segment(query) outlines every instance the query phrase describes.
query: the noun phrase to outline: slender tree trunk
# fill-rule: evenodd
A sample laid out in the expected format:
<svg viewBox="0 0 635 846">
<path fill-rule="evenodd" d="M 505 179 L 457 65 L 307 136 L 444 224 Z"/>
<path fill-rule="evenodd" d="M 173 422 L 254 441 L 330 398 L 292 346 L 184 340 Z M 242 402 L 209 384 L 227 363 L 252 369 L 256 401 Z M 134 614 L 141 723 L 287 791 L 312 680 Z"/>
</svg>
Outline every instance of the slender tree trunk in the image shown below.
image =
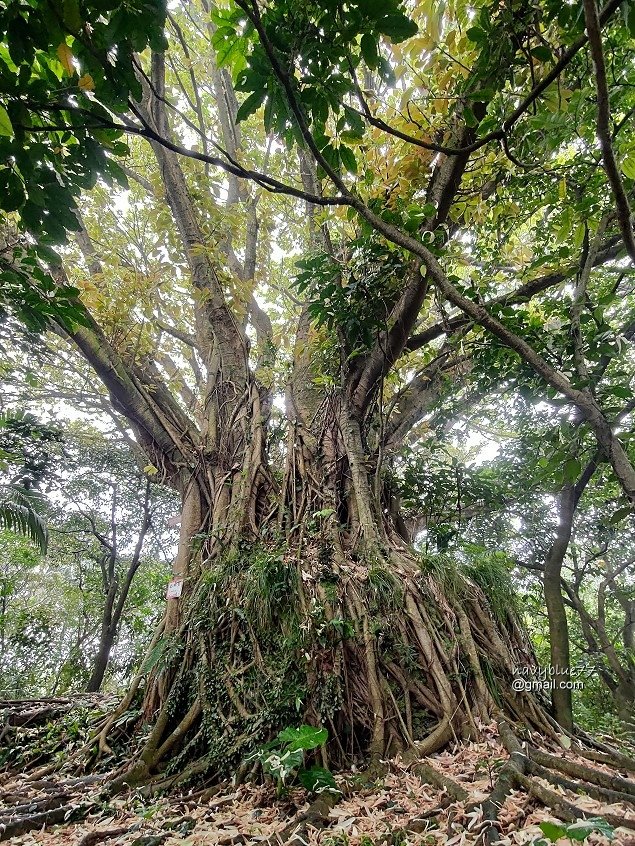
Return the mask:
<svg viewBox="0 0 635 846">
<path fill-rule="evenodd" d="M 565 606 L 561 589 L 562 567 L 571 537 L 575 507 L 575 491 L 573 486 L 567 486 L 560 493 L 558 514 L 559 520 L 555 539 L 546 557 L 544 571 L 544 591 L 549 623 L 551 667 L 553 688 L 552 693 L 552 702 L 556 719 L 565 730 L 571 731 L 573 727 L 572 696 L 570 686 L 570 656 L 568 626 Z"/>
<path fill-rule="evenodd" d="M 108 589 L 106 595 L 102 612 L 102 618 L 98 650 L 93 662 L 93 669 L 86 688 L 86 692 L 96 692 L 100 690 L 107 666 L 116 630 L 116 624 L 113 620 L 113 612 L 117 591 L 117 581 L 113 570 L 110 583 L 106 585 Z"/>
<path fill-rule="evenodd" d="M 86 692 L 98 692 L 101 688 L 109 661 L 114 639 L 115 632 L 110 627 L 101 635 L 98 651 L 94 660 L 92 673 L 86 688 Z"/>
<path fill-rule="evenodd" d="M 631 727 L 635 727 L 635 677 L 629 679 L 620 681 L 615 689 L 613 694 L 616 708 L 618 714 L 621 719 L 628 723 Z"/>
</svg>

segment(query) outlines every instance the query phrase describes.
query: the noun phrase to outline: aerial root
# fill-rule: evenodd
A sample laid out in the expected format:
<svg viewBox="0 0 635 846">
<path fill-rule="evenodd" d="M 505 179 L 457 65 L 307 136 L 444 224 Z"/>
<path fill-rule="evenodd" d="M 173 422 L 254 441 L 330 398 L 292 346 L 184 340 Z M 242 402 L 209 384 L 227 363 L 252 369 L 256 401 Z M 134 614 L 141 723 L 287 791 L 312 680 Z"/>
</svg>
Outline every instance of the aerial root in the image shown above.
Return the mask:
<svg viewBox="0 0 635 846">
<path fill-rule="evenodd" d="M 541 767 L 537 768 L 531 759 L 521 753 L 514 752 L 501 770 L 491 793 L 481 805 L 483 812 L 483 826 L 481 830 L 482 843 L 487 845 L 497 842 L 500 838 L 499 814 L 511 790 L 515 788 L 520 788 L 543 805 L 551 810 L 554 815 L 565 822 L 574 822 L 588 817 L 588 813 L 542 783 L 540 779 L 548 780 L 555 785 L 576 792 L 583 792 L 601 801 L 628 801 L 633 804 L 633 798 L 628 794 L 625 800 L 624 794 L 615 794 L 590 785 L 576 784 L 561 778 Z M 635 820 L 610 813 L 604 813 L 603 817 L 613 828 L 622 827 L 635 830 Z"/>
<path fill-rule="evenodd" d="M 585 819 L 588 813 L 582 810 L 572 803 L 563 798 L 560 794 L 541 784 L 536 778 L 529 777 L 517 772 L 516 777 L 517 783 L 546 807 L 550 808 L 554 815 L 566 822 L 574 822 L 580 819 Z M 602 816 L 612 827 L 624 827 L 635 831 L 635 821 L 612 813 L 606 813 Z"/>
<path fill-rule="evenodd" d="M 449 716 L 445 716 L 433 731 L 428 734 L 424 739 L 415 743 L 415 748 L 418 755 L 423 758 L 431 755 L 443 748 L 446 744 L 452 740 L 453 732 L 451 721 Z"/>
<path fill-rule="evenodd" d="M 572 781 L 556 774 L 532 760 L 531 759 L 529 769 L 531 774 L 550 782 L 556 786 L 560 786 L 574 793 L 585 794 L 601 802 L 612 803 L 633 803 L 634 800 L 631 794 L 601 787 L 588 781 Z"/>
<path fill-rule="evenodd" d="M 560 819 L 569 822 L 587 818 L 587 813 L 541 782 L 545 781 L 574 793 L 584 793 L 602 802 L 635 804 L 635 783 L 542 751 L 534 747 L 525 749 L 507 722 L 503 721 L 499 724 L 499 735 L 510 756 L 501 771 L 490 795 L 482 804 L 485 826 L 482 830 L 482 843 L 491 844 L 501 837 L 497 821 L 500 810 L 512 789 L 519 788 L 548 808 Z M 611 813 L 602 815 L 610 825 L 635 830 L 635 821 Z M 563 777 L 561 773 L 585 779 L 579 783 Z"/>
<path fill-rule="evenodd" d="M 161 793 L 168 793 L 185 784 L 192 778 L 197 775 L 204 773 L 208 768 L 208 762 L 204 757 L 196 760 L 191 763 L 183 770 L 174 774 L 168 775 L 158 775 L 148 779 L 146 783 L 140 784 L 136 789 L 138 794 L 146 798 L 149 798 Z M 210 796 L 215 794 L 209 793 Z"/>
<path fill-rule="evenodd" d="M 469 795 L 465 789 L 456 781 L 447 776 L 440 773 L 431 765 L 424 761 L 417 761 L 411 766 L 411 771 L 424 783 L 429 784 L 441 790 L 445 790 L 452 799 L 459 802 L 467 800 Z"/>
<path fill-rule="evenodd" d="M 309 827 L 316 828 L 325 828 L 329 823 L 329 814 L 342 797 L 341 792 L 324 792 L 312 803 L 306 811 L 296 817 L 289 825 L 265 842 L 265 846 L 276 846 L 281 843 L 292 844 L 298 844 L 298 846 L 306 846 L 306 834 Z"/>
<path fill-rule="evenodd" d="M 103 774 L 66 779 L 63 783 L 45 780 L 28 781 L 28 789 L 37 788 L 44 794 L 25 802 L 24 787 L 18 792 L 11 792 L 11 787 L 3 792 L 1 798 L 3 805 L 0 815 L 0 841 L 7 840 L 34 830 L 61 823 L 75 822 L 83 819 L 96 808 L 96 802 L 88 800 L 82 803 L 78 801 L 78 790 L 85 792 L 92 786 L 101 783 L 105 778 Z"/>
<path fill-rule="evenodd" d="M 145 677 L 143 667 L 163 634 L 165 625 L 165 618 L 163 618 L 157 627 L 147 648 L 140 669 L 133 678 L 125 695 L 114 710 L 105 716 L 103 720 L 98 726 L 85 747 L 80 750 L 80 755 L 91 751 L 94 747 L 95 741 L 97 741 L 97 758 L 107 755 L 113 755 L 113 751 L 107 742 L 110 731 L 116 722 L 130 707 Z"/>
<path fill-rule="evenodd" d="M 596 763 L 601 763 L 615 768 L 621 771 L 635 773 L 635 759 L 632 758 L 620 752 L 602 744 L 603 751 L 597 751 L 585 748 L 577 744 L 572 750 L 578 756 L 583 757 Z"/>
<path fill-rule="evenodd" d="M 466 814 L 480 808 L 481 816 L 471 828 L 479 843 L 488 846 L 498 841 L 504 833 L 501 820 L 501 811 L 512 790 L 521 790 L 527 797 L 524 807 L 543 805 L 556 817 L 568 823 L 588 817 L 590 812 L 577 806 L 575 794 L 583 793 L 603 803 L 620 803 L 635 808 L 634 782 L 523 744 L 508 722 L 499 723 L 499 737 L 510 755 L 500 770 L 486 799 L 468 804 L 470 797 L 463 785 L 438 770 L 433 762 L 418 759 L 417 747 L 412 747 L 393 767 L 400 768 L 405 763 L 411 772 L 443 793 L 434 808 L 406 821 L 383 837 L 381 846 L 394 846 L 408 833 L 423 833 L 433 824 L 440 824 L 441 814 Z M 101 781 L 103 776 L 96 779 L 71 779 L 52 790 L 54 783 L 43 780 L 39 785 L 46 794 L 26 805 L 23 797 L 5 792 L 5 797 L 15 796 L 14 805 L 0 815 L 0 840 L 6 840 L 35 829 L 62 823 L 74 822 L 94 812 L 103 793 L 94 803 L 85 795 L 83 803 L 72 788 L 85 787 L 92 781 Z M 343 787 L 343 793 L 329 792 L 321 795 L 279 832 L 271 836 L 264 846 L 305 846 L 310 829 L 324 829 L 334 823 L 331 811 L 341 797 L 362 788 L 362 782 L 352 787 Z M 121 785 L 135 786 L 148 796 L 159 790 L 172 790 L 180 782 L 185 782 L 197 768 L 204 770 L 206 762 L 203 757 L 190 762 L 190 771 L 168 776 L 164 773 L 152 775 L 135 770 L 117 774 Z M 88 831 L 77 846 L 92 846 L 125 833 L 126 829 Z M 615 828 L 624 827 L 635 831 L 635 821 L 614 813 L 602 813 L 603 818 Z M 220 789 L 216 786 L 188 797 L 198 802 L 206 801 Z M 234 846 L 249 838 L 233 835 L 225 841 L 220 841 L 219 846 Z M 563 768 L 574 772 L 576 780 L 563 773 Z M 572 799 L 564 795 L 562 789 L 574 795 Z M 462 806 L 454 810 L 455 802 Z M 236 798 L 234 793 L 225 800 Z"/>
</svg>

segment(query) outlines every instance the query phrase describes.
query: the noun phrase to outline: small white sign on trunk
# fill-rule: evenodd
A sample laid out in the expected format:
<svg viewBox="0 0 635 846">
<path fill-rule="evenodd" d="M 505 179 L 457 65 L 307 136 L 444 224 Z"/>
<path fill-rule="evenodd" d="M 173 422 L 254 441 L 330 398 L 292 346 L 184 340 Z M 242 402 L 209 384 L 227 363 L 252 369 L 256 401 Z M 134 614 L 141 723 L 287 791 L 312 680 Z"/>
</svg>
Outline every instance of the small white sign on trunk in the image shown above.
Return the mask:
<svg viewBox="0 0 635 846">
<path fill-rule="evenodd" d="M 183 584 L 183 580 L 181 577 L 177 577 L 170 580 L 168 584 L 166 594 L 166 598 L 169 599 L 179 598 L 182 593 Z"/>
</svg>

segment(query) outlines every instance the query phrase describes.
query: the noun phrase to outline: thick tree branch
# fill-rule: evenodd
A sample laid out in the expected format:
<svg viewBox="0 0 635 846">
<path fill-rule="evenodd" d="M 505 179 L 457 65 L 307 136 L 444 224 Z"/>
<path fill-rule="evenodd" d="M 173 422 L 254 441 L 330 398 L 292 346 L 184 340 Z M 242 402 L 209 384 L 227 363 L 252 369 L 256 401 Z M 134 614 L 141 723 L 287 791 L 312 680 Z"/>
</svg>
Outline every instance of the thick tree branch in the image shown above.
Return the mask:
<svg viewBox="0 0 635 846">
<path fill-rule="evenodd" d="M 451 351 L 446 351 L 433 360 L 413 379 L 395 400 L 386 423 L 383 440 L 386 448 L 393 448 L 403 440 L 411 429 L 421 420 L 439 398 L 439 394 L 446 379 L 451 376 L 454 380 L 462 375 L 461 371 L 466 359 L 453 356 Z M 456 390 L 456 380 L 454 386 Z"/>
<path fill-rule="evenodd" d="M 205 360 L 209 367 L 216 353 L 214 340 L 218 341 L 218 352 L 227 377 L 241 384 L 245 382 L 247 350 L 244 337 L 234 316 L 227 305 L 223 288 L 206 247 L 206 240 L 199 224 L 178 157 L 161 144 L 151 143 L 161 172 L 167 200 L 180 233 L 190 269 L 193 285 L 202 294 L 197 301 L 201 334 L 205 341 Z M 152 57 L 153 78 L 152 87 L 162 96 L 156 97 L 143 79 L 144 101 L 135 107 L 135 113 L 162 138 L 169 138 L 169 129 L 163 95 L 165 71 L 163 57 L 155 52 Z"/>
<path fill-rule="evenodd" d="M 228 154 L 219 147 L 225 158 L 208 155 L 183 146 L 163 137 L 150 126 L 143 123 L 139 126 L 129 119 L 122 118 L 122 123 L 106 119 L 89 111 L 64 103 L 48 103 L 44 109 L 41 104 L 27 103 L 33 111 L 40 110 L 44 112 L 70 112 L 80 115 L 84 115 L 96 121 L 94 125 L 84 124 L 87 129 L 115 129 L 156 143 L 181 156 L 217 167 L 229 174 L 254 182 L 270 193 L 293 196 L 319 206 L 331 206 L 350 205 L 347 199 L 341 196 L 325 196 L 312 194 L 276 179 L 264 173 L 244 167 L 237 162 L 230 161 Z M 26 126 L 16 122 L 15 125 L 26 133 L 46 133 L 54 131 L 66 131 L 73 132 L 76 127 L 71 123 L 54 123 Z"/>
<path fill-rule="evenodd" d="M 584 0 L 584 5 L 586 26 L 594 68 L 597 96 L 597 134 L 601 149 L 605 171 L 612 189 L 616 204 L 618 221 L 626 249 L 631 260 L 635 265 L 635 239 L 631 218 L 631 209 L 622 182 L 612 143 L 610 120 L 610 102 L 601 35 L 601 18 L 598 14 L 595 0 Z"/>
<path fill-rule="evenodd" d="M 507 306 L 525 303 L 529 301 L 538 294 L 560 284 L 573 275 L 579 270 L 579 265 L 574 265 L 559 273 L 548 274 L 525 283 L 515 290 L 487 300 L 484 304 L 488 309 L 494 306 Z M 449 334 L 467 325 L 469 321 L 464 314 L 459 314 L 442 323 L 437 323 L 410 337 L 404 348 L 406 352 L 412 352 L 424 346 L 444 335 Z M 619 237 L 608 238 L 602 249 L 598 251 L 593 263 L 594 268 L 606 262 L 617 258 L 624 248 Z"/>
</svg>

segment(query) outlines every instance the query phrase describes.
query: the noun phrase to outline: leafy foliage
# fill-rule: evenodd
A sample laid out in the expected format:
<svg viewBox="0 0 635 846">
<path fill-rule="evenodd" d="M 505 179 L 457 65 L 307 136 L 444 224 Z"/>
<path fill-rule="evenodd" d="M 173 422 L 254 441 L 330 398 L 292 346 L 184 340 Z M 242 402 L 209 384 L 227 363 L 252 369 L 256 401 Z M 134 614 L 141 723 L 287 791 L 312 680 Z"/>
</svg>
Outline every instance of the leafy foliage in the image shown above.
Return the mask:
<svg viewBox="0 0 635 846">
<path fill-rule="evenodd" d="M 295 283 L 298 293 L 309 299 L 308 311 L 318 327 L 324 326 L 330 333 L 341 330 L 349 360 L 371 348 L 379 331 L 386 329 L 391 309 L 395 302 L 406 266 L 403 254 L 376 238 L 358 238 L 348 244 L 340 262 L 325 253 L 298 261 L 297 266 L 301 272 L 296 276 Z"/>
<path fill-rule="evenodd" d="M 0 250 L 0 351 L 6 345 L 5 336 L 10 337 L 16 333 L 13 324 L 16 320 L 31 333 L 40 333 L 53 321 L 69 332 L 77 324 L 86 325 L 88 319 L 84 308 L 78 300 L 79 289 L 67 284 L 57 284 L 44 266 L 44 262 L 57 259 L 45 244 L 33 245 L 16 236 L 12 236 L 8 228 L 4 234 L 5 243 Z"/>
<path fill-rule="evenodd" d="M 25 535 L 37 545 L 42 552 L 46 551 L 48 540 L 48 531 L 41 513 L 44 503 L 39 487 L 50 468 L 55 452 L 55 447 L 62 439 L 60 428 L 38 422 L 33 415 L 18 411 L 0 413 L 0 470 L 3 480 L 0 484 L 0 528 Z"/>
<path fill-rule="evenodd" d="M 303 766 L 305 752 L 314 750 L 325 744 L 328 738 L 328 730 L 306 725 L 295 728 L 289 727 L 279 732 L 276 738 L 259 750 L 254 756 L 259 760 L 265 773 L 272 776 L 276 782 L 279 794 L 296 775 L 304 787 L 312 793 L 320 793 L 326 790 L 337 790 L 337 786 L 331 773 L 324 768 L 314 767 L 308 769 Z"/>
<path fill-rule="evenodd" d="M 598 817 L 590 817 L 566 825 L 554 823 L 547 821 L 538 824 L 549 842 L 554 843 L 561 839 L 567 838 L 571 843 L 578 842 L 584 842 L 594 832 L 598 832 L 611 841 L 614 839 L 614 828 L 603 819 Z M 539 839 L 534 842 L 535 846 L 541 846 L 548 841 Z"/>
<path fill-rule="evenodd" d="M 82 691 L 91 675 L 95 657 L 99 651 L 105 599 L 111 587 L 103 584 L 112 548 L 117 552 L 113 573 L 119 597 L 138 537 L 146 485 L 129 453 L 85 426 L 49 426 L 24 413 L 4 416 L 8 426 L 0 442 L 15 474 L 20 476 L 27 491 L 37 493 L 37 483 L 45 484 L 51 495 L 37 500 L 41 520 L 46 520 L 49 538 L 46 558 L 28 543 L 8 531 L 0 532 L 0 630 L 3 643 L 0 662 L 0 686 L 7 696 L 49 695 L 69 690 Z M 151 506 L 156 523 L 143 546 L 138 572 L 134 575 L 115 636 L 106 679 L 106 689 L 117 688 L 138 666 L 163 603 L 168 572 L 164 557 L 174 538 L 173 531 L 164 525 L 165 515 L 175 508 L 170 494 L 157 489 L 151 493 Z"/>
<path fill-rule="evenodd" d="M 128 154 L 128 145 L 121 140 L 122 130 L 111 128 L 117 114 L 127 109 L 129 98 L 139 98 L 141 89 L 134 65 L 134 53 L 150 45 L 159 50 L 164 46 L 163 25 L 165 10 L 164 0 L 152 0 L 133 6 L 123 2 L 85 2 L 62 0 L 36 4 L 10 0 L 0 10 L 0 221 L 3 244 L 0 253 L 0 323 L 13 314 L 30 330 L 41 331 L 52 317 L 66 329 L 86 321 L 86 314 L 77 300 L 78 290 L 69 285 L 58 285 L 42 263 L 59 261 L 50 247 L 64 243 L 67 232 L 79 229 L 77 198 L 82 190 L 93 188 L 99 176 L 127 185 L 125 174 L 115 157 Z M 16 223 L 38 241 L 16 240 L 11 233 Z"/>
<path fill-rule="evenodd" d="M 264 32 L 277 51 L 281 62 L 286 67 L 293 66 L 297 57 L 302 56 L 302 75 L 295 80 L 294 86 L 306 120 L 313 132 L 321 153 L 334 169 L 357 173 L 357 160 L 352 146 L 363 137 L 364 123 L 357 110 L 341 102 L 356 89 L 348 69 L 358 69 L 363 62 L 385 80 L 394 80 L 394 75 L 389 60 L 382 52 L 380 44 L 383 36 L 396 44 L 415 34 L 418 26 L 404 13 L 401 2 L 358 2 L 349 4 L 345 14 L 336 0 L 320 4 L 275 3 L 263 10 L 262 23 Z M 263 123 L 266 131 L 274 131 L 289 142 L 300 139 L 296 119 L 291 110 L 284 91 L 275 77 L 263 43 L 254 36 L 254 27 L 239 4 L 235 11 L 214 13 L 213 19 L 217 27 L 213 42 L 222 63 L 231 67 L 236 79 L 236 89 L 248 95 L 238 111 L 238 121 L 244 120 L 265 104 Z M 336 132 L 332 131 L 328 119 L 332 111 L 336 117 Z"/>
<path fill-rule="evenodd" d="M 81 2 L 74 0 L 30 5 L 13 0 L 5 4 L 0 16 L 2 51 L 0 58 L 0 160 L 3 164 L 0 179 L 4 181 L 1 204 L 5 212 L 18 211 L 23 227 L 54 244 L 64 241 L 66 231 L 78 229 L 75 199 L 82 189 L 93 187 L 98 175 L 123 179 L 121 169 L 106 151 L 116 156 L 127 153 L 127 146 L 119 140 L 122 131 L 110 129 L 112 114 L 126 109 L 129 97 L 140 97 L 141 87 L 134 70 L 133 53 L 143 51 L 148 44 L 162 50 L 164 4 L 159 0 L 150 0 L 134 7 L 122 2 Z"/>
<path fill-rule="evenodd" d="M 42 552 L 46 552 L 48 541 L 48 531 L 45 523 L 37 509 L 42 505 L 34 493 L 15 487 L 3 490 L 3 498 L 0 502 L 0 528 L 22 534 L 32 540 Z"/>
</svg>

